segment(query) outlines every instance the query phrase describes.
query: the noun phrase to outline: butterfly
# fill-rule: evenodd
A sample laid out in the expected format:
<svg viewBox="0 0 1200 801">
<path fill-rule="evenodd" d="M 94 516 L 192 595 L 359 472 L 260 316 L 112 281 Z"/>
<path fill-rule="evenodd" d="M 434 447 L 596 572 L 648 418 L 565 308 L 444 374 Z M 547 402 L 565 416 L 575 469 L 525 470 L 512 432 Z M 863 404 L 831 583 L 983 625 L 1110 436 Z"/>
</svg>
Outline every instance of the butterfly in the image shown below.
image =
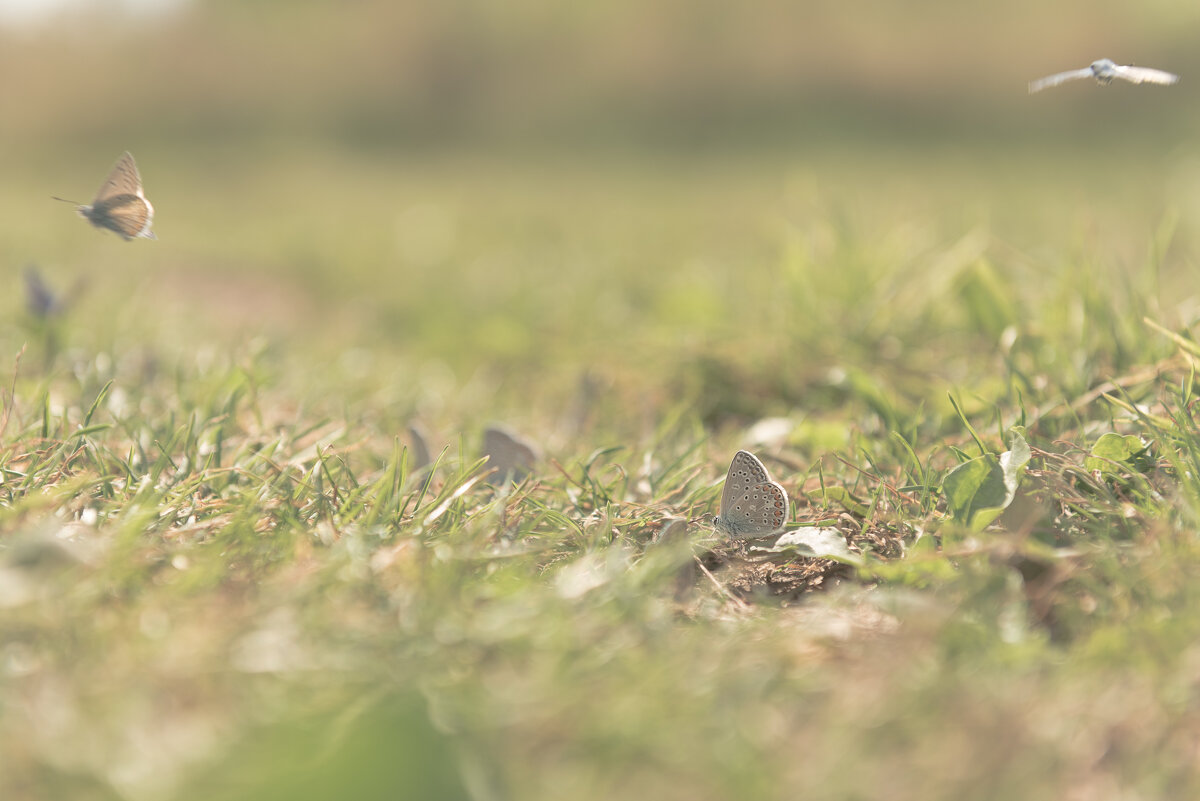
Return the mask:
<svg viewBox="0 0 1200 801">
<path fill-rule="evenodd" d="M 139 173 L 133 157 L 129 152 L 125 152 L 118 160 L 90 205 L 76 204 L 78 213 L 97 227 L 112 230 L 126 240 L 137 238 L 157 239 L 151 229 L 154 208 L 145 197 Z"/>
<path fill-rule="evenodd" d="M 1069 81 L 1094 77 L 1101 84 L 1110 84 L 1115 77 L 1134 84 L 1151 83 L 1171 86 L 1179 80 L 1179 76 L 1165 71 L 1143 67 L 1118 65 L 1109 59 L 1099 59 L 1086 68 L 1058 73 L 1030 82 L 1028 87 L 1031 94 Z"/>
<path fill-rule="evenodd" d="M 713 523 L 717 529 L 735 539 L 750 539 L 768 536 L 783 530 L 789 507 L 786 491 L 779 484 L 772 481 L 761 461 L 751 453 L 743 450 L 736 453 L 729 467 L 722 496 L 719 516 L 713 517 Z"/>
<path fill-rule="evenodd" d="M 484 432 L 483 452 L 488 458 L 488 463 L 503 482 L 520 482 L 530 474 L 540 457 L 539 447 L 508 427 L 498 424 L 494 424 L 487 427 Z"/>
<path fill-rule="evenodd" d="M 423 428 L 415 424 L 409 424 L 408 433 L 412 446 L 411 469 L 415 471 L 424 468 L 432 463 L 428 442 L 428 437 L 425 433 Z"/>
</svg>

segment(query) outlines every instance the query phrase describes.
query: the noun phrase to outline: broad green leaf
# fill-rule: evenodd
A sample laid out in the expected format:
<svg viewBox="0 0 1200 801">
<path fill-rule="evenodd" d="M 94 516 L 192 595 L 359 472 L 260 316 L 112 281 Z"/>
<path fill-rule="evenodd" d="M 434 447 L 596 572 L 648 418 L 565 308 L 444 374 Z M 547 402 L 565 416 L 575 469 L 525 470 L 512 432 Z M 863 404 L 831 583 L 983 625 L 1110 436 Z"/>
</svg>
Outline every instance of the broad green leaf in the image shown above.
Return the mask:
<svg viewBox="0 0 1200 801">
<path fill-rule="evenodd" d="M 1000 455 L 1000 465 L 1003 471 L 1006 494 L 1003 505 L 1004 509 L 1012 502 L 1019 484 L 1020 480 L 1031 457 L 1031 452 L 1027 443 L 1020 433 L 1013 431 L 1010 450 Z"/>
<path fill-rule="evenodd" d="M 1085 459 L 1086 469 L 1112 474 L 1120 471 L 1115 463 L 1123 463 L 1133 470 L 1140 470 L 1144 468 L 1143 459 L 1149 446 L 1135 435 L 1121 435 L 1110 432 L 1101 436 L 1092 447 L 1090 456 Z"/>
<path fill-rule="evenodd" d="M 998 460 L 989 454 L 972 459 L 953 469 L 944 479 L 942 488 L 951 514 L 961 524 L 977 530 L 981 529 L 994 520 L 1002 509 L 1007 495 L 1004 472 Z"/>
<path fill-rule="evenodd" d="M 970 460 L 952 470 L 943 481 L 943 490 L 951 515 L 960 523 L 975 530 L 980 530 L 990 524 L 1012 501 L 1031 456 L 1028 445 L 1022 436 L 1014 430 L 1011 448 L 997 458 L 988 454 Z"/>
</svg>

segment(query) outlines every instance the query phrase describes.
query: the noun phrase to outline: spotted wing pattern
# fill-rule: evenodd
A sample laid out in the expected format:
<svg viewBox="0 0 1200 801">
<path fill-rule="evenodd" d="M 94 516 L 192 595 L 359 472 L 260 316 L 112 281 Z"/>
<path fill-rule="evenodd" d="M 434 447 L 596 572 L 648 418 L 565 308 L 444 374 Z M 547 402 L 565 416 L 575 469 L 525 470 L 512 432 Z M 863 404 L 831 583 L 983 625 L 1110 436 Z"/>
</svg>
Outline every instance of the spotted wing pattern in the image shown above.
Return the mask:
<svg viewBox="0 0 1200 801">
<path fill-rule="evenodd" d="M 717 528 L 732 537 L 741 539 L 767 536 L 782 530 L 789 510 L 786 491 L 778 484 L 772 481 L 760 460 L 748 451 L 739 451 L 734 457 L 730 465 L 722 495 L 720 513 L 713 521 Z"/>
</svg>

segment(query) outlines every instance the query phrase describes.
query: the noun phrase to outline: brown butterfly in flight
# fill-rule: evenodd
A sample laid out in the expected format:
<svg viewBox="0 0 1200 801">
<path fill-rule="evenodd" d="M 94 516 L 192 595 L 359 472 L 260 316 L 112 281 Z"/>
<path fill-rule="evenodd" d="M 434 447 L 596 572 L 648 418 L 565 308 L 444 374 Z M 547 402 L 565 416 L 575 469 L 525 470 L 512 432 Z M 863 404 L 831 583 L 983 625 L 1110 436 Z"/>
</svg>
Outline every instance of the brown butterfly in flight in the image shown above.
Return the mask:
<svg viewBox="0 0 1200 801">
<path fill-rule="evenodd" d="M 139 173 L 133 157 L 129 152 L 125 152 L 118 160 L 90 205 L 76 204 L 78 213 L 98 228 L 104 228 L 115 232 L 126 240 L 137 238 L 157 239 L 151 229 L 154 208 L 145 197 Z"/>
</svg>

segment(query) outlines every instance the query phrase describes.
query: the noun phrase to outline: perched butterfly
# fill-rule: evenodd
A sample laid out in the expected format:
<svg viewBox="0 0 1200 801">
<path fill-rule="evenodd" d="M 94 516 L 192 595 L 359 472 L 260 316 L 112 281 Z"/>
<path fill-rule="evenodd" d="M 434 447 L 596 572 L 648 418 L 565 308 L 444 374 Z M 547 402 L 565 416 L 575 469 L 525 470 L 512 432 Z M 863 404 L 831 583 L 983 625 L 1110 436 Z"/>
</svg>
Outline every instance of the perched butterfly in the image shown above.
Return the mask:
<svg viewBox="0 0 1200 801">
<path fill-rule="evenodd" d="M 1094 77 L 1102 85 L 1110 84 L 1115 78 L 1135 84 L 1150 83 L 1168 85 L 1176 83 L 1179 79 L 1178 75 L 1155 69 L 1142 67 L 1117 65 L 1111 59 L 1099 59 L 1086 68 L 1058 73 L 1030 82 L 1028 87 L 1030 94 L 1070 81 Z"/>
<path fill-rule="evenodd" d="M 97 227 L 112 230 L 126 240 L 137 238 L 156 239 L 151 229 L 154 208 L 145 197 L 137 167 L 131 154 L 126 151 L 117 162 L 90 205 L 76 204 L 78 213 Z"/>
<path fill-rule="evenodd" d="M 411 424 L 407 429 L 412 446 L 412 459 L 411 468 L 418 471 L 432 463 L 428 443 L 428 437 L 424 432 L 423 428 L 415 424 Z"/>
<path fill-rule="evenodd" d="M 761 461 L 751 453 L 743 450 L 736 453 L 730 465 L 721 499 L 720 514 L 712 520 L 717 529 L 735 539 L 750 539 L 768 536 L 783 531 L 789 509 L 786 491 L 778 484 L 772 481 Z"/>
<path fill-rule="evenodd" d="M 483 453 L 488 457 L 488 463 L 495 471 L 498 478 L 504 482 L 520 482 L 530 474 L 540 457 L 539 447 L 508 427 L 496 423 L 484 429 Z"/>
</svg>

